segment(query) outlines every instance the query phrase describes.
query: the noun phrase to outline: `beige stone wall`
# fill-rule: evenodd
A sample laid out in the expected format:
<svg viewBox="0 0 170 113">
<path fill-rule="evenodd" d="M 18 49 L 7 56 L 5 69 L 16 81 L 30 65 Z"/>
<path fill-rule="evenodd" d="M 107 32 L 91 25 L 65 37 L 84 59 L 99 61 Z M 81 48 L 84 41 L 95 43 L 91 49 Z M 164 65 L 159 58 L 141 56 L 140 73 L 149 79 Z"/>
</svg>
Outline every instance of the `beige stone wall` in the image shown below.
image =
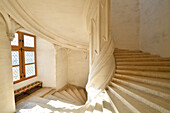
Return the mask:
<svg viewBox="0 0 170 113">
<path fill-rule="evenodd" d="M 119 0 L 111 0 L 111 28 L 112 36 L 114 39 L 115 43 L 115 47 L 118 48 L 134 50 L 138 50 L 139 48 L 139 14 L 139 0 L 123 0 L 125 1 Z"/>
<path fill-rule="evenodd" d="M 0 113 L 14 113 L 15 111 L 14 95 L 13 84 L 12 69 L 11 52 L 10 40 L 9 39 L 7 36 L 6 32 L 7 28 L 6 24 L 1 14 L 0 15 L 0 81 L 0 92 L 1 90 L 0 97 Z"/>
<path fill-rule="evenodd" d="M 55 56 L 56 52 L 54 46 L 54 45 L 47 41 L 41 38 L 37 37 L 37 75 L 39 76 L 37 76 L 39 80 L 43 82 L 43 86 L 46 87 L 50 87 L 55 88 L 56 86 L 56 58 Z"/>
<path fill-rule="evenodd" d="M 68 59 L 67 52 L 65 48 L 56 47 L 56 88 L 57 90 L 63 87 L 67 84 L 68 80 L 67 76 L 68 74 Z"/>
<path fill-rule="evenodd" d="M 85 87 L 85 86 L 87 82 L 89 71 L 89 67 L 88 54 L 83 52 L 84 51 L 81 51 L 71 50 L 69 54 L 68 52 L 68 83 L 78 86 Z"/>
<path fill-rule="evenodd" d="M 170 0 L 140 0 L 140 10 L 141 14 L 140 19 L 140 42 L 141 50 L 152 53 L 153 54 L 157 54 L 166 57 L 170 57 Z"/>
<path fill-rule="evenodd" d="M 51 87 L 56 88 L 56 60 L 55 53 L 56 55 L 55 51 L 56 53 L 54 46 L 54 45 L 47 41 L 41 38 L 37 37 L 36 42 L 36 44 L 37 48 L 36 46 L 37 58 L 37 77 L 32 78 L 18 83 L 14 84 L 14 90 L 18 89 L 32 83 L 36 81 L 42 81 L 43 83 L 43 87 Z M 25 32 L 29 33 L 30 32 L 24 31 L 21 32 Z"/>
</svg>

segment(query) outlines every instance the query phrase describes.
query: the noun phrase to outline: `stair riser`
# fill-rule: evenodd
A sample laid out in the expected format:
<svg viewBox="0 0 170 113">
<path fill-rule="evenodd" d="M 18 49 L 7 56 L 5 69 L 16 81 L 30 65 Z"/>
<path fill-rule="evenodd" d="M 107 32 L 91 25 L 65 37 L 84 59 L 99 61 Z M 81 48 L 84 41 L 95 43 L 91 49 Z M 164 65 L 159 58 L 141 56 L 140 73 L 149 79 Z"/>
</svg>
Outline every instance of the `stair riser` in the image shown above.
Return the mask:
<svg viewBox="0 0 170 113">
<path fill-rule="evenodd" d="M 166 109 L 150 101 L 149 101 L 146 99 L 140 96 L 135 94 L 136 93 L 131 92 L 128 90 L 127 90 L 124 88 L 114 83 L 112 83 L 112 86 L 118 89 L 132 97 L 138 100 L 139 101 L 140 101 L 148 105 L 149 106 L 154 108 L 163 113 L 167 113 L 170 112 Z"/>
<path fill-rule="evenodd" d="M 116 62 L 154 62 L 152 61 L 157 62 L 161 62 L 159 61 L 164 62 L 169 62 L 170 60 L 170 59 L 163 59 L 159 58 L 161 59 L 151 58 L 123 58 L 119 59 L 115 59 Z"/>
<path fill-rule="evenodd" d="M 144 71 L 156 71 L 161 72 L 159 71 L 164 72 L 170 72 L 170 67 L 166 66 L 160 66 L 162 67 L 155 66 L 149 67 L 151 66 L 116 66 L 116 69 L 123 70 L 131 70 Z"/>
<path fill-rule="evenodd" d="M 163 98 L 169 100 L 170 100 L 170 95 L 164 93 L 154 90 L 141 86 L 136 85 L 131 83 L 126 82 L 122 80 L 119 80 L 114 78 L 113 81 L 114 82 L 115 82 L 125 85 L 129 87 L 131 87 L 137 90 L 152 94 Z"/>
<path fill-rule="evenodd" d="M 130 56 L 136 55 L 134 56 L 139 55 L 151 55 L 147 53 L 135 53 L 131 52 L 133 53 L 114 53 L 114 56 L 118 56 L 116 57 L 121 56 L 129 56 L 132 55 Z"/>
<path fill-rule="evenodd" d="M 70 99 L 68 100 L 72 100 L 70 101 L 81 104 L 84 104 L 82 103 L 79 101 L 78 101 L 72 97 L 72 96 L 65 92 L 60 93 L 62 94 L 68 98 Z"/>
<path fill-rule="evenodd" d="M 81 104 L 81 102 L 78 97 L 74 94 L 74 91 L 73 93 L 70 89 L 70 91 L 66 91 L 71 95 L 72 95 L 72 96 L 75 100 L 80 102 Z"/>
<path fill-rule="evenodd" d="M 117 62 L 116 65 L 119 66 L 170 66 L 170 62 L 166 63 L 168 62 L 157 62 L 159 63 L 155 62 Z"/>
<path fill-rule="evenodd" d="M 122 75 L 120 76 L 116 74 L 115 77 L 118 79 L 123 79 L 130 80 L 143 83 L 153 85 L 158 87 L 169 88 L 170 88 L 170 84 L 165 83 L 161 82 L 154 81 L 142 79 L 134 78 L 136 77 L 126 76 Z"/>
<path fill-rule="evenodd" d="M 135 113 L 140 113 L 140 111 L 139 111 L 132 105 L 121 96 L 115 91 L 111 88 L 109 86 L 108 88 L 110 91 L 111 92 L 118 98 L 126 105 L 127 105 L 127 107 L 133 111 Z"/>
<path fill-rule="evenodd" d="M 133 75 L 139 76 L 152 77 L 159 78 L 170 79 L 170 72 L 164 73 L 166 72 L 152 72 L 138 71 L 124 70 L 116 70 L 116 73 L 120 74 Z"/>
</svg>

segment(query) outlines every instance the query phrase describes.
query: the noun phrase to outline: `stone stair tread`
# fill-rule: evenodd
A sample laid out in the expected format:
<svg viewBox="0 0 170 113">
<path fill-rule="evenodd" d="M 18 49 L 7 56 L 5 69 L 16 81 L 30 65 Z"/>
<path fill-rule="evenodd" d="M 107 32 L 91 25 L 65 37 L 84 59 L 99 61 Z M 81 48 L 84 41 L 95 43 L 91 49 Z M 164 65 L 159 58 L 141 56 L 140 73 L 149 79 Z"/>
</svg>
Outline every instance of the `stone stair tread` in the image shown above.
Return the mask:
<svg viewBox="0 0 170 113">
<path fill-rule="evenodd" d="M 87 109 L 86 109 L 84 113 L 93 113 L 93 111 L 95 107 L 96 101 L 94 100 L 93 99 L 90 103 L 90 104 Z"/>
<path fill-rule="evenodd" d="M 87 100 L 86 91 L 83 89 L 79 89 L 79 91 L 81 94 L 85 102 Z"/>
<path fill-rule="evenodd" d="M 70 88 L 66 89 L 66 90 L 75 100 L 80 101 L 80 100 Z"/>
<path fill-rule="evenodd" d="M 40 89 L 35 92 L 34 91 L 34 95 L 41 97 L 45 96 L 47 94 L 53 90 L 53 88 L 48 87 L 44 87 Z"/>
<path fill-rule="evenodd" d="M 53 95 L 56 91 L 57 90 L 53 89 L 47 94 L 49 95 Z"/>
<path fill-rule="evenodd" d="M 118 94 L 127 102 L 136 109 L 137 109 L 138 112 L 147 113 L 161 113 L 155 109 L 154 109 L 151 107 L 140 101 L 139 101 L 132 97 L 123 92 L 118 89 L 114 87 L 111 87 L 112 89 L 113 90 Z M 127 106 L 131 107 L 128 105 L 127 105 Z"/>
<path fill-rule="evenodd" d="M 135 70 L 148 71 L 166 71 L 170 72 L 170 66 L 116 66 L 117 69 L 122 70 L 120 69 L 127 70 Z"/>
<path fill-rule="evenodd" d="M 47 99 L 53 100 L 57 101 L 58 99 L 59 101 L 71 104 L 80 105 L 79 103 L 76 103 L 72 101 L 65 99 L 67 98 L 62 98 L 58 96 L 48 95 L 44 97 Z"/>
<path fill-rule="evenodd" d="M 142 51 L 116 51 L 118 50 L 114 51 L 114 54 L 119 54 L 124 53 L 122 54 L 127 53 L 142 53 Z"/>
<path fill-rule="evenodd" d="M 136 52 L 123 52 L 121 53 L 114 53 L 114 55 L 118 57 L 119 56 L 132 55 L 132 56 L 135 55 L 151 55 L 148 53 Z"/>
<path fill-rule="evenodd" d="M 158 72 L 148 71 L 144 71 L 130 70 L 120 70 L 116 69 L 116 73 L 123 74 L 132 75 L 141 76 L 152 77 L 161 78 L 170 79 L 170 72 Z"/>
<path fill-rule="evenodd" d="M 103 113 L 103 111 L 102 100 L 101 102 L 97 101 L 93 111 L 93 113 Z"/>
<path fill-rule="evenodd" d="M 91 104 L 84 113 L 93 113 L 94 107 L 95 106 L 91 106 Z"/>
<path fill-rule="evenodd" d="M 117 110 L 118 113 L 133 113 L 133 111 L 128 108 L 122 101 L 113 94 L 112 93 L 110 90 L 106 90 L 106 91 L 108 94 L 111 100 L 115 106 Z M 108 87 L 109 89 L 109 86 Z"/>
<path fill-rule="evenodd" d="M 110 103 L 110 102 L 103 100 L 103 113 L 115 113 L 115 112 Z"/>
<path fill-rule="evenodd" d="M 128 62 L 117 62 L 116 65 L 121 66 L 131 66 L 129 65 L 136 66 L 170 66 L 170 61 L 164 62 L 165 61 L 161 62 L 162 61 L 154 62 L 155 61 L 147 62 L 143 62 L 139 61 L 135 62 L 130 62 L 126 61 Z"/>
<path fill-rule="evenodd" d="M 170 80 L 166 79 L 158 78 L 149 77 L 139 76 L 132 75 L 120 74 L 115 74 L 116 79 L 117 78 L 121 78 L 134 81 L 139 82 L 140 82 L 153 85 L 157 85 L 159 87 L 160 86 L 170 88 Z"/>
<path fill-rule="evenodd" d="M 136 87 L 138 91 L 139 90 L 144 91 L 148 93 L 153 93 L 158 96 L 160 96 L 164 95 L 166 97 L 164 98 L 170 99 L 170 98 L 167 97 L 170 97 L 170 91 L 167 89 L 165 89 L 153 86 L 146 84 L 141 83 L 129 80 L 123 79 L 121 79 L 113 78 L 114 83 L 115 81 L 121 84 L 124 84 L 125 86 L 125 84 L 130 87 Z"/>
<path fill-rule="evenodd" d="M 143 92 L 137 90 L 126 86 L 118 83 L 112 83 L 112 86 L 115 86 L 116 85 L 125 89 L 133 93 L 134 94 L 130 96 L 135 97 L 137 95 L 153 103 L 157 104 L 157 105 L 162 107 L 168 110 L 170 110 L 169 105 L 170 107 L 170 101 L 167 100 L 157 96 Z M 142 101 L 140 97 L 139 100 L 140 101 Z M 149 102 L 148 104 L 150 104 Z"/>
<path fill-rule="evenodd" d="M 73 87 L 71 88 L 72 90 L 75 94 L 80 100 L 82 103 L 86 103 L 85 102 L 82 96 L 81 95 L 81 94 L 77 88 Z"/>
<path fill-rule="evenodd" d="M 79 104 L 83 104 L 81 102 L 74 99 L 67 91 L 64 90 L 60 92 L 62 94 L 68 98 L 70 99 L 68 100 L 72 100 L 71 101 Z"/>
<path fill-rule="evenodd" d="M 67 101 L 71 101 L 69 98 L 62 94 L 58 92 L 54 93 L 53 95 L 49 95 L 52 97 L 56 97 L 56 99 L 61 99 Z"/>
<path fill-rule="evenodd" d="M 134 62 L 143 61 L 147 62 L 145 61 L 150 62 L 155 61 L 155 62 L 160 61 L 164 62 L 162 61 L 170 61 L 170 58 L 118 58 L 120 59 L 116 59 L 115 58 L 116 62 L 125 62 L 129 61 Z"/>
</svg>

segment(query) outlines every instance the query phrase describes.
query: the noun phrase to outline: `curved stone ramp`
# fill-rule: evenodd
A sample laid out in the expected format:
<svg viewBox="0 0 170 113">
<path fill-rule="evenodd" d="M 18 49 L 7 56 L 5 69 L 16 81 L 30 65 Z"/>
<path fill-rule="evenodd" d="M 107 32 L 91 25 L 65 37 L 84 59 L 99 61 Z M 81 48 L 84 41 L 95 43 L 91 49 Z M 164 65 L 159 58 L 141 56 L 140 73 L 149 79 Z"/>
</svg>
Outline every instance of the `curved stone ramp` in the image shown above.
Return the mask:
<svg viewBox="0 0 170 113">
<path fill-rule="evenodd" d="M 114 56 L 115 54 L 116 64 L 116 72 L 110 83 L 110 84 L 107 88 L 107 92 L 110 98 L 115 111 L 119 113 L 152 113 L 170 113 L 170 62 L 170 58 L 163 58 L 159 56 L 155 55 L 150 55 L 149 53 L 145 53 L 141 51 L 132 51 L 119 49 L 115 49 Z"/>
<path fill-rule="evenodd" d="M 93 100 L 89 105 L 85 104 L 87 99 L 87 95 L 85 89 L 74 86 L 68 85 L 71 87 L 66 87 L 59 91 L 54 90 L 56 89 L 51 89 L 46 93 L 42 95 L 38 95 L 36 98 L 32 98 L 31 100 L 26 102 L 20 105 L 20 109 L 23 108 L 29 108 L 28 105 L 33 106 L 37 105 L 41 106 L 44 111 L 46 107 L 53 112 L 60 113 L 170 113 L 170 58 L 163 58 L 157 55 L 150 55 L 149 53 L 145 53 L 141 51 L 132 51 L 119 49 L 115 49 L 114 55 L 116 62 L 116 71 L 112 79 L 106 89 L 102 92 L 95 98 Z M 60 105 L 63 104 L 63 106 Z"/>
</svg>

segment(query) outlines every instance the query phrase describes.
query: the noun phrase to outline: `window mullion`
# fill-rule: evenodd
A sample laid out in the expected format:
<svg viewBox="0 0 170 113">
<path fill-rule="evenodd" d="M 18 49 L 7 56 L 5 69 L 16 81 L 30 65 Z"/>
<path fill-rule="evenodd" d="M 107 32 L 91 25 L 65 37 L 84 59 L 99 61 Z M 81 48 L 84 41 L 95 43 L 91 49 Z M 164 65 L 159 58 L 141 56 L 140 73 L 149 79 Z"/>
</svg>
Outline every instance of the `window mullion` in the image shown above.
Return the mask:
<svg viewBox="0 0 170 113">
<path fill-rule="evenodd" d="M 20 36 L 20 48 L 21 58 L 20 56 L 21 60 L 20 58 L 21 63 L 21 67 L 20 65 L 21 71 L 20 78 L 22 81 L 25 77 L 24 78 L 25 72 L 24 68 L 25 70 L 24 60 L 24 51 L 23 46 L 24 48 L 23 39 L 23 34 L 21 32 L 19 36 Z"/>
</svg>

